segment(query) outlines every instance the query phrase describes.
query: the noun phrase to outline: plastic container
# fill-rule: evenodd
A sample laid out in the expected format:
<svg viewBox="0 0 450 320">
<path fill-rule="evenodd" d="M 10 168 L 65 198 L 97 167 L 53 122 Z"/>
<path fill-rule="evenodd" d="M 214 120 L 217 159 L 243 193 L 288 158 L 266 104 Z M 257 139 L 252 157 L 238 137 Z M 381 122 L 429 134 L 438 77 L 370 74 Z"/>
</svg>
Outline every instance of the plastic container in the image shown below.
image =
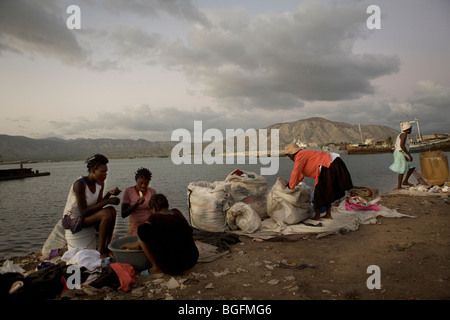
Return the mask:
<svg viewBox="0 0 450 320">
<path fill-rule="evenodd" d="M 420 157 L 421 173 L 423 178 L 433 185 L 441 185 L 448 181 L 449 175 L 449 168 L 447 156 L 443 151 L 436 151 L 422 152 Z"/>
<path fill-rule="evenodd" d="M 116 262 L 122 263 L 126 263 L 132 265 L 137 271 L 141 271 L 149 268 L 152 266 L 145 254 L 143 250 L 136 250 L 120 249 L 120 246 L 126 243 L 130 242 L 134 242 L 138 240 L 138 236 L 131 236 L 127 237 L 121 238 L 110 243 L 108 247 L 113 253 L 115 258 Z"/>
</svg>

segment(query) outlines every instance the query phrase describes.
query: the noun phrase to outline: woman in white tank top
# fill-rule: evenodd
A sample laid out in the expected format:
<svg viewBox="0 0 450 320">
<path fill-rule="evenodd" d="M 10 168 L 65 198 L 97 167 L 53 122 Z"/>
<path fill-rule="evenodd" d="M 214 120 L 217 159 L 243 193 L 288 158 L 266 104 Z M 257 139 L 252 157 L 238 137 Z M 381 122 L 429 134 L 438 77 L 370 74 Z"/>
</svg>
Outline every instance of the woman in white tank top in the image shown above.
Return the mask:
<svg viewBox="0 0 450 320">
<path fill-rule="evenodd" d="M 412 129 L 411 124 L 405 122 L 402 126 L 402 133 L 399 134 L 396 139 L 395 149 L 393 153 L 394 159 L 394 163 L 388 168 L 398 174 L 397 189 L 401 189 L 402 185 L 409 186 L 413 185 L 409 183 L 409 179 L 415 168 L 415 166 L 412 161 L 413 159 L 409 151 L 409 142 L 406 136 L 411 133 Z M 405 172 L 407 174 L 403 180 Z"/>
<path fill-rule="evenodd" d="M 63 224 L 69 249 L 76 248 L 84 248 L 93 249 L 97 248 L 102 258 L 109 257 L 110 253 L 108 246 L 111 241 L 116 219 L 116 211 L 114 207 L 107 205 L 118 205 L 120 202 L 120 198 L 110 196 L 116 196 L 121 192 L 118 188 L 108 191 L 103 198 L 104 181 L 106 179 L 108 167 L 107 166 L 108 160 L 104 155 L 97 154 L 86 161 L 89 174 L 76 180 L 70 189 L 63 215 Z M 99 239 L 97 247 L 95 242 L 96 226 L 99 233 Z"/>
</svg>

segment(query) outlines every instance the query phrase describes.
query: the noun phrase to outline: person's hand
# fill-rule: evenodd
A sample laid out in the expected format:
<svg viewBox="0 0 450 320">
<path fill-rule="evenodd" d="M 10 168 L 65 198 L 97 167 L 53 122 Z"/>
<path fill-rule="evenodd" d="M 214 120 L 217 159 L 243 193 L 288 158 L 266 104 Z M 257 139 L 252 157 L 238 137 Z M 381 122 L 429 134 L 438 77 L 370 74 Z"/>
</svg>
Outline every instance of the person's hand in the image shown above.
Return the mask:
<svg viewBox="0 0 450 320">
<path fill-rule="evenodd" d="M 413 158 L 411 154 L 409 152 L 407 155 L 407 160 L 410 162 L 414 161 L 413 160 Z"/>
<path fill-rule="evenodd" d="M 109 204 L 116 205 L 118 205 L 120 203 L 120 199 L 116 197 L 112 197 L 108 199 L 107 199 Z"/>
<path fill-rule="evenodd" d="M 108 193 L 111 195 L 116 196 L 120 194 L 121 190 L 117 187 L 115 187 L 115 189 L 110 190 Z"/>
<path fill-rule="evenodd" d="M 137 201 L 138 204 L 140 205 L 144 203 L 145 199 L 144 197 L 140 197 Z"/>
</svg>

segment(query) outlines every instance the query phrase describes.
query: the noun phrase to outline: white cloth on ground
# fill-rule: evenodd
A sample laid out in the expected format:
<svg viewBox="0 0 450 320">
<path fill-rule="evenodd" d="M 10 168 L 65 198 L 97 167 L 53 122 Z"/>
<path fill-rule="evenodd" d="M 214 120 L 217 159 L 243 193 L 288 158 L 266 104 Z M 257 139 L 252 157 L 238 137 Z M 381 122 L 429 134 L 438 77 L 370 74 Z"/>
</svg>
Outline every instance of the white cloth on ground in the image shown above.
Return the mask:
<svg viewBox="0 0 450 320">
<path fill-rule="evenodd" d="M 79 268 L 84 267 L 90 271 L 93 271 L 98 268 L 101 267 L 101 263 L 100 254 L 97 250 L 77 248 L 66 251 L 60 260 L 64 261 L 68 265 L 74 265 Z"/>
<path fill-rule="evenodd" d="M 319 221 L 308 219 L 298 224 L 288 225 L 270 218 L 262 221 L 261 226 L 258 230 L 250 234 L 245 233 L 239 230 L 231 232 L 235 234 L 264 239 L 269 239 L 281 235 L 306 234 L 317 234 L 317 239 L 330 234 L 343 233 L 358 230 L 360 224 L 375 224 L 377 216 L 392 217 L 407 217 L 414 218 L 414 216 L 399 213 L 398 211 L 379 205 L 380 211 L 369 210 L 365 211 L 347 210 L 345 207 L 345 200 L 337 207 L 332 207 L 331 212 L 333 219 L 322 219 L 320 222 L 323 226 L 313 226 L 303 224 L 319 225 Z"/>
<path fill-rule="evenodd" d="M 19 266 L 15 265 L 11 260 L 6 260 L 3 265 L 4 266 L 0 267 L 0 274 L 11 273 L 18 273 L 23 275 L 25 272 L 25 270 Z"/>
</svg>

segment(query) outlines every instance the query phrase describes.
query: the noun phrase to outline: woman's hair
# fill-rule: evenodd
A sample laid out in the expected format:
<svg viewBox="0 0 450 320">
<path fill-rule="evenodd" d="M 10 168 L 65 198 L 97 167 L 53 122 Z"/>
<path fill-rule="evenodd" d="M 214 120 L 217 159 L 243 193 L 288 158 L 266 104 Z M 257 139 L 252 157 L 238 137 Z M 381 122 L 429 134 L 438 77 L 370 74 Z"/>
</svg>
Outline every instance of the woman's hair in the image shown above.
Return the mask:
<svg viewBox="0 0 450 320">
<path fill-rule="evenodd" d="M 87 159 L 85 162 L 87 164 L 88 172 L 90 172 L 94 169 L 98 167 L 100 165 L 105 165 L 110 161 L 104 155 L 100 154 L 95 154 L 95 155 Z"/>
<path fill-rule="evenodd" d="M 157 211 L 159 211 L 163 209 L 168 209 L 169 206 L 167 198 L 162 194 L 156 194 L 152 196 L 148 203 L 150 209 L 154 209 Z"/>
<path fill-rule="evenodd" d="M 145 168 L 140 168 L 136 171 L 135 176 L 135 180 L 137 180 L 139 178 L 144 178 L 148 180 L 151 180 L 152 176 L 151 170 L 150 172 L 149 169 Z"/>
</svg>

